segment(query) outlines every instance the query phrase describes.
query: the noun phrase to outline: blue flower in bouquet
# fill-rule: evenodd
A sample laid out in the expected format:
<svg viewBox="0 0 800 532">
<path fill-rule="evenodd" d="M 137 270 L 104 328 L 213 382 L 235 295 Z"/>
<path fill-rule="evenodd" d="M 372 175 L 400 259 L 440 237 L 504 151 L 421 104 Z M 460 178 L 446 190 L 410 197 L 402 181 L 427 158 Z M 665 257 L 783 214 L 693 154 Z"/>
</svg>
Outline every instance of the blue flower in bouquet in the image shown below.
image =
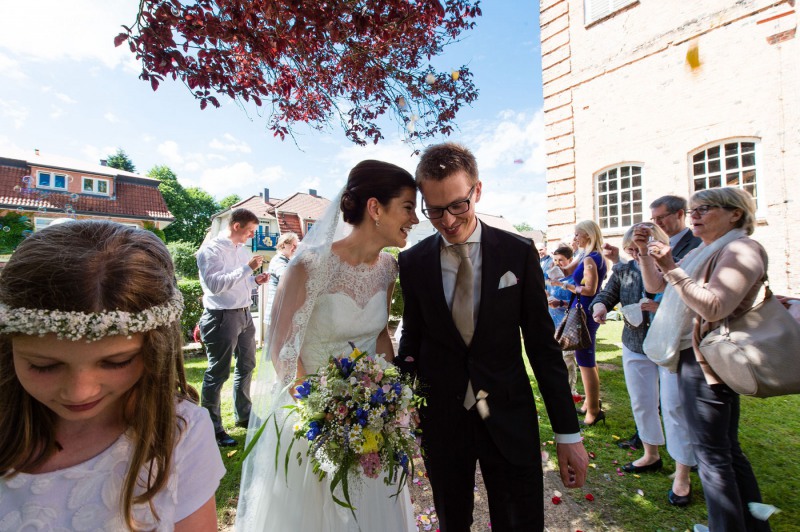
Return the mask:
<svg viewBox="0 0 800 532">
<path fill-rule="evenodd" d="M 386 396 L 384 392 L 380 387 L 370 396 L 370 402 L 377 404 L 382 404 L 386 402 Z"/>
<path fill-rule="evenodd" d="M 408 472 L 409 456 L 405 453 L 396 453 L 396 458 L 397 458 L 400 465 L 403 469 L 404 471 Z"/>
<path fill-rule="evenodd" d="M 368 422 L 369 415 L 369 411 L 361 408 L 358 408 L 355 414 L 357 423 L 362 427 L 366 426 Z"/>
<path fill-rule="evenodd" d="M 306 436 L 309 441 L 313 441 L 320 434 L 321 430 L 320 424 L 316 421 L 312 421 L 309 425 L 309 429 L 306 434 Z"/>
<path fill-rule="evenodd" d="M 346 357 L 341 357 L 343 358 L 337 360 L 336 363 L 345 378 L 349 376 L 352 371 L 354 364 L 350 358 Z"/>
<path fill-rule="evenodd" d="M 395 393 L 398 397 L 401 396 L 402 392 L 402 384 L 399 382 L 395 382 L 392 386 L 392 388 Z"/>
<path fill-rule="evenodd" d="M 293 396 L 298 399 L 304 399 L 310 395 L 312 384 L 307 380 L 295 389 L 297 393 Z"/>
</svg>

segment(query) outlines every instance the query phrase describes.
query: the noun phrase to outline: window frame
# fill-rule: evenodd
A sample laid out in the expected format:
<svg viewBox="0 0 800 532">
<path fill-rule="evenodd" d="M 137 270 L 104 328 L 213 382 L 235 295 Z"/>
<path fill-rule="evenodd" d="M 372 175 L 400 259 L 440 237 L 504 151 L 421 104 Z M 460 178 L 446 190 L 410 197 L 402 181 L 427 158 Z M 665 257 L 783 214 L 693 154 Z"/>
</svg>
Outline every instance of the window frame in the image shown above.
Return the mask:
<svg viewBox="0 0 800 532">
<path fill-rule="evenodd" d="M 81 183 L 81 188 L 80 193 L 85 194 L 101 196 L 110 196 L 110 180 L 96 177 L 82 176 Z M 101 192 L 97 190 L 97 186 L 101 183 L 105 184 L 106 188 L 106 192 Z M 92 183 L 92 190 L 88 190 L 84 187 L 87 181 Z"/>
<path fill-rule="evenodd" d="M 41 189 L 61 191 L 68 191 L 69 175 L 64 173 L 60 173 L 52 171 L 38 170 L 36 177 L 36 188 Z M 41 181 L 43 175 L 47 175 L 50 181 L 50 185 L 43 185 Z M 55 186 L 55 182 L 58 177 L 63 178 L 64 186 L 60 187 Z"/>
<path fill-rule="evenodd" d="M 593 173 L 592 178 L 594 193 L 594 219 L 604 234 L 609 233 L 623 232 L 633 225 L 645 221 L 644 163 L 636 161 L 626 161 L 606 166 Z M 612 171 L 616 171 L 616 187 L 614 191 L 607 189 L 601 190 L 601 176 L 606 175 L 605 183 L 609 183 L 608 174 Z M 623 192 L 629 192 L 631 196 L 628 202 L 631 204 L 631 212 L 623 215 L 622 208 L 623 203 L 621 196 Z M 609 197 L 612 192 L 616 194 L 616 202 L 601 204 L 601 196 Z M 612 217 L 616 217 L 618 221 L 617 226 L 603 225 L 604 217 L 609 223 Z M 636 174 L 633 168 L 638 168 L 639 185 L 634 187 L 633 178 Z M 621 180 L 627 177 L 631 179 L 628 187 L 623 188 Z M 618 208 L 617 215 L 611 215 L 609 210 L 612 205 Z M 630 216 L 630 224 L 623 224 L 623 216 Z M 622 168 L 627 168 L 629 172 L 628 176 L 622 176 Z M 639 200 L 634 199 L 635 191 L 639 191 Z M 640 212 L 635 210 L 635 203 L 639 203 Z M 602 212 L 603 208 L 608 209 L 603 216 Z M 636 215 L 640 216 L 637 221 Z"/>
<path fill-rule="evenodd" d="M 755 172 L 755 183 L 756 219 L 765 219 L 767 215 L 766 198 L 764 187 L 763 166 L 761 147 L 761 139 L 757 137 L 739 136 L 715 140 L 689 151 L 687 155 L 687 171 L 689 183 L 690 196 L 699 190 L 729 186 L 744 189 L 745 185 L 743 177 L 745 172 L 751 169 Z M 709 177 L 715 174 L 708 172 L 708 162 L 719 159 L 719 174 L 720 184 L 716 187 L 709 186 Z M 727 160 L 735 155 L 725 155 L 725 144 L 739 144 L 736 152 L 738 168 L 727 168 Z M 694 182 L 701 177 L 696 177 L 695 170 L 696 165 L 702 163 L 706 166 L 703 176 L 707 186 L 703 189 L 697 189 Z M 753 165 L 746 165 L 742 164 L 743 155 L 751 155 L 751 152 L 742 152 L 742 143 L 750 143 L 754 144 L 752 153 L 753 159 Z M 739 177 L 739 184 L 728 184 L 727 176 L 737 170 Z M 714 147 L 719 147 L 719 155 L 715 158 L 710 158 L 707 152 Z M 696 155 L 706 152 L 705 160 L 701 161 L 695 161 Z"/>
<path fill-rule="evenodd" d="M 640 0 L 584 0 L 584 26 L 587 27 L 595 23 L 613 15 L 623 9 L 634 4 L 638 4 Z M 593 15 L 593 7 L 602 4 L 606 4 L 602 11 L 595 9 L 598 13 Z"/>
</svg>

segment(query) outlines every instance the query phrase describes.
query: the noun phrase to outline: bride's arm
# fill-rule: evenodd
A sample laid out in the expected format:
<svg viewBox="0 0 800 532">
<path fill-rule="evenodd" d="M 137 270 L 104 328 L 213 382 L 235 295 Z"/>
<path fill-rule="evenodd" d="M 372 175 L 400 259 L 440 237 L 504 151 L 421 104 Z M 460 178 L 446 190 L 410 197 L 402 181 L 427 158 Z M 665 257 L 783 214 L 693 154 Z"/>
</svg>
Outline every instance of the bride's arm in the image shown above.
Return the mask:
<svg viewBox="0 0 800 532">
<path fill-rule="evenodd" d="M 387 324 L 379 334 L 376 343 L 376 351 L 384 356 L 384 357 L 388 362 L 392 363 L 394 359 L 394 349 L 391 340 L 388 328 L 388 321 Z M 387 316 L 390 315 L 392 298 L 395 283 L 392 280 L 387 290 L 387 303 L 388 311 Z"/>
<path fill-rule="evenodd" d="M 307 292 L 308 273 L 305 266 L 302 262 L 295 262 L 286 269 L 279 282 L 271 311 L 270 327 L 268 333 L 268 342 L 269 356 L 281 382 L 287 382 L 283 380 L 290 375 L 296 378 L 301 378 L 306 374 L 299 355 L 300 346 L 297 337 L 294 321 L 295 315 L 304 305 Z"/>
</svg>

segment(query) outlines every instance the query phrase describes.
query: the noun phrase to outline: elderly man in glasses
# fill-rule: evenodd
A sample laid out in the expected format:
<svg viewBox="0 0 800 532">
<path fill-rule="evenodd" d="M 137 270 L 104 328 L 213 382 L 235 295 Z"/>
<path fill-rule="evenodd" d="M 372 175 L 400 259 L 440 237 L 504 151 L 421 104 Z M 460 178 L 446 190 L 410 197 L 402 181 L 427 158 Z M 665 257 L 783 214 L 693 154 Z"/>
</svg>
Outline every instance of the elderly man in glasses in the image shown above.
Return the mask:
<svg viewBox="0 0 800 532">
<path fill-rule="evenodd" d="M 396 365 L 419 378 L 428 404 L 420 410 L 426 466 L 442 531 L 467 532 L 472 523 L 476 463 L 480 465 L 487 491 L 492 527 L 496 532 L 543 530 L 543 482 L 536 406 L 522 356 L 521 333 L 524 338 L 526 356 L 533 369 L 554 430 L 561 476 L 566 487 L 582 486 L 589 459 L 581 441 L 568 375 L 549 314 L 538 254 L 530 240 L 488 226 L 479 221 L 474 210 L 483 193 L 475 159 L 468 149 L 452 142 L 429 147 L 422 156 L 415 176 L 424 201 L 422 212 L 439 231 L 399 255 L 400 279 L 405 303 L 402 334 Z"/>
</svg>

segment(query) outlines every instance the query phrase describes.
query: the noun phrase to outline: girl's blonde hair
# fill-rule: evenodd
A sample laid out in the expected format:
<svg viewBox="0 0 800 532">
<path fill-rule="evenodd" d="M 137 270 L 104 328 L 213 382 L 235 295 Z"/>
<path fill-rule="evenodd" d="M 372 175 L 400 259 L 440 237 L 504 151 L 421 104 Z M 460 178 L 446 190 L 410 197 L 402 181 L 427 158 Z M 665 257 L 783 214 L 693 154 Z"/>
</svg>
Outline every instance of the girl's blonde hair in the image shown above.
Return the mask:
<svg viewBox="0 0 800 532">
<path fill-rule="evenodd" d="M 151 232 L 106 221 L 75 221 L 46 228 L 33 234 L 19 245 L 0 275 L 0 302 L 12 308 L 92 312 L 120 310 L 136 313 L 167 302 L 177 289 L 171 257 L 161 240 Z M 182 355 L 182 332 L 179 320 L 143 333 L 144 340 L 141 353 L 144 365 L 143 375 L 125 398 L 123 416 L 129 428 L 134 449 L 121 491 L 121 513 L 129 528 L 136 529 L 131 510 L 134 504 L 149 504 L 153 515 L 159 518 L 151 500 L 166 485 L 171 471 L 172 454 L 185 422 L 176 415 L 176 400 L 187 400 L 197 403 L 198 394 L 186 381 Z M 59 445 L 55 438 L 56 414 L 28 394 L 17 379 L 13 361 L 11 334 L 0 335 L 0 407 L 4 421 L 0 426 L 0 477 L 6 479 L 18 472 L 35 469 L 55 454 Z"/>
<path fill-rule="evenodd" d="M 602 233 L 600 228 L 593 220 L 585 220 L 576 224 L 575 231 L 579 230 L 585 232 L 590 240 L 590 245 L 584 250 L 587 255 L 595 251 L 602 253 L 603 241 Z"/>
</svg>

